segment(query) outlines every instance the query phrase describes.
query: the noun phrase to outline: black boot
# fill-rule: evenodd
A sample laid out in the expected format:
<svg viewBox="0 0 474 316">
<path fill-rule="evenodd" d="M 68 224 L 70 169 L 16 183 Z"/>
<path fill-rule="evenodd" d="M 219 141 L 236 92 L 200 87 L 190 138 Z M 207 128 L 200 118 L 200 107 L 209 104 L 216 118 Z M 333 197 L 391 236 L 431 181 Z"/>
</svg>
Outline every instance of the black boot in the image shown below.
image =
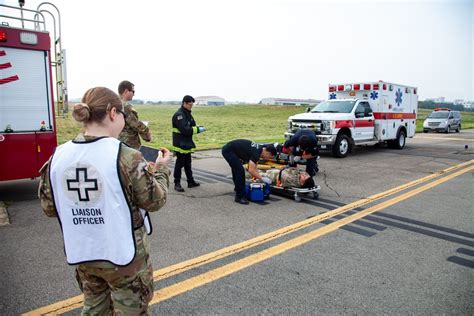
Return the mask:
<svg viewBox="0 0 474 316">
<path fill-rule="evenodd" d="M 194 180 L 190 181 L 192 182 L 188 182 L 188 188 L 191 188 L 200 186 L 200 183 L 199 183 Z"/>
<path fill-rule="evenodd" d="M 249 202 L 246 197 L 237 197 L 236 195 L 235 199 L 235 203 L 236 202 L 240 204 L 247 205 L 249 204 Z"/>
<path fill-rule="evenodd" d="M 183 192 L 185 191 L 184 188 L 183 189 L 180 183 L 175 183 L 174 190 L 175 188 L 175 191 L 179 192 Z"/>
</svg>

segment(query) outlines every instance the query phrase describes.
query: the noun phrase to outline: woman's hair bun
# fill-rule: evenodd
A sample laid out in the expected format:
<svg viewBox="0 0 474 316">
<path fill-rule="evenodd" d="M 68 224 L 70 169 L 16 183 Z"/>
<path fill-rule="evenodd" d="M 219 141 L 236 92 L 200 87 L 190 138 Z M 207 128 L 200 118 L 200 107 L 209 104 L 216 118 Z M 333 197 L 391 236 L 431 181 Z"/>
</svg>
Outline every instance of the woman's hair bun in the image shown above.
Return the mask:
<svg viewBox="0 0 474 316">
<path fill-rule="evenodd" d="M 75 120 L 79 122 L 87 122 L 89 119 L 91 115 L 91 111 L 89 107 L 86 103 L 77 103 L 79 104 L 75 104 L 74 107 L 72 115 Z"/>
</svg>

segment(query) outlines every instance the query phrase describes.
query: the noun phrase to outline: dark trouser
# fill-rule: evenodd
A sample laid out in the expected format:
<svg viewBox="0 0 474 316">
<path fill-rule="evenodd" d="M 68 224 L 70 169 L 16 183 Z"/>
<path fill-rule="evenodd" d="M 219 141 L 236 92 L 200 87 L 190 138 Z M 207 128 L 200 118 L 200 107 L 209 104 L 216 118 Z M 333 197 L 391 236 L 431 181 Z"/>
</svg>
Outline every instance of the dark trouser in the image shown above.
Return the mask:
<svg viewBox="0 0 474 316">
<path fill-rule="evenodd" d="M 315 170 L 317 166 L 316 158 L 306 159 L 306 172 L 312 177 L 316 175 L 316 171 Z"/>
<path fill-rule="evenodd" d="M 316 175 L 317 162 L 316 158 L 312 158 L 310 159 L 306 159 L 306 172 L 312 177 Z M 293 155 L 298 156 L 302 156 L 303 152 L 299 151 L 295 149 L 294 151 L 293 149 Z"/>
<path fill-rule="evenodd" d="M 235 153 L 231 147 L 227 143 L 222 149 L 222 154 L 223 156 L 230 166 L 232 170 L 232 175 L 235 188 L 236 196 L 238 198 L 244 197 L 245 191 L 245 172 L 240 159 Z"/>
<path fill-rule="evenodd" d="M 174 182 L 175 184 L 180 183 L 182 171 L 180 170 L 184 167 L 185 172 L 188 184 L 194 182 L 191 166 L 191 153 L 185 154 L 177 152 L 176 153 L 176 159 L 174 171 Z"/>
</svg>

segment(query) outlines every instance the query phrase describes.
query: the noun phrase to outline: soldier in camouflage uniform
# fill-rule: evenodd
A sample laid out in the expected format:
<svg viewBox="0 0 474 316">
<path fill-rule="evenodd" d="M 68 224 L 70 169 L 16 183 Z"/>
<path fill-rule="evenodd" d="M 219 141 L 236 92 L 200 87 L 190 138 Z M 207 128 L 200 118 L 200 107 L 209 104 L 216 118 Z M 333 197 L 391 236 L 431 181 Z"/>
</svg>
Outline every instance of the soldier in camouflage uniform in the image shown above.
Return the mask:
<svg viewBox="0 0 474 316">
<path fill-rule="evenodd" d="M 147 142 L 151 141 L 151 133 L 147 125 L 138 119 L 138 114 L 136 111 L 128 101 L 132 100 L 135 93 L 134 86 L 131 82 L 127 81 L 122 81 L 119 85 L 118 90 L 120 97 L 123 101 L 126 115 L 125 126 L 121 133 L 120 132 L 119 140 L 125 143 L 131 147 L 139 150 L 141 145 L 140 136 Z"/>
<path fill-rule="evenodd" d="M 288 167 L 290 168 L 279 169 L 275 168 L 264 170 L 259 170 L 259 174 L 263 177 L 266 177 L 272 180 L 272 185 L 277 186 L 288 188 L 311 188 L 315 186 L 314 180 L 312 178 L 307 172 L 298 169 L 294 167 Z M 246 180 L 250 180 L 250 174 L 246 171 Z M 279 176 L 281 172 L 281 177 Z"/>
<path fill-rule="evenodd" d="M 118 169 L 114 169 L 121 180 L 123 197 L 129 209 L 133 230 L 128 226 L 135 244 L 135 253 L 129 264 L 122 266 L 118 266 L 108 261 L 92 261 L 80 263 L 76 267 L 76 277 L 80 288 L 84 295 L 83 315 L 140 315 L 147 314 L 148 305 L 154 294 L 153 279 L 153 271 L 149 254 L 150 249 L 141 209 L 151 212 L 157 211 L 166 204 L 169 182 L 169 170 L 167 166 L 170 159 L 170 153 L 167 149 L 163 149 L 155 163 L 147 163 L 140 152 L 119 142 L 118 156 L 113 160 L 118 162 Z M 122 129 L 125 120 L 121 100 L 114 92 L 106 88 L 98 88 L 88 89 L 81 102 L 74 107 L 73 117 L 78 121 L 84 122 L 86 135 L 78 134 L 73 143 L 80 143 L 81 149 L 104 140 L 116 141 L 109 137 L 117 137 Z M 39 196 L 42 208 L 46 215 L 52 217 L 59 216 L 64 237 L 67 228 L 63 223 L 66 212 L 58 208 L 58 185 L 53 186 L 54 182 L 53 171 L 63 157 L 53 155 L 41 170 L 41 175 L 39 187 Z M 108 200 L 116 198 L 108 195 L 103 199 Z M 57 151 L 61 149 L 67 143 L 58 147 Z"/>
</svg>

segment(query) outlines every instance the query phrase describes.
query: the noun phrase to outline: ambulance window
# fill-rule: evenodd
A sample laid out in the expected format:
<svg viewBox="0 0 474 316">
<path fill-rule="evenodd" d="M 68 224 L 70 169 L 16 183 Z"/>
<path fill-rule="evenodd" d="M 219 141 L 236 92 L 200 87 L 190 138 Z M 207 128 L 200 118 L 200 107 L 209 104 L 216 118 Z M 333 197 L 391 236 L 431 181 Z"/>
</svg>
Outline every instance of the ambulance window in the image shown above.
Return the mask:
<svg viewBox="0 0 474 316">
<path fill-rule="evenodd" d="M 363 112 L 365 116 L 371 116 L 373 112 L 372 111 L 368 102 L 362 102 L 358 105 L 360 106 L 361 104 L 363 107 Z"/>
<path fill-rule="evenodd" d="M 364 108 L 363 103 L 359 103 L 355 111 L 355 114 L 364 114 L 364 110 L 365 112 Z"/>
</svg>

